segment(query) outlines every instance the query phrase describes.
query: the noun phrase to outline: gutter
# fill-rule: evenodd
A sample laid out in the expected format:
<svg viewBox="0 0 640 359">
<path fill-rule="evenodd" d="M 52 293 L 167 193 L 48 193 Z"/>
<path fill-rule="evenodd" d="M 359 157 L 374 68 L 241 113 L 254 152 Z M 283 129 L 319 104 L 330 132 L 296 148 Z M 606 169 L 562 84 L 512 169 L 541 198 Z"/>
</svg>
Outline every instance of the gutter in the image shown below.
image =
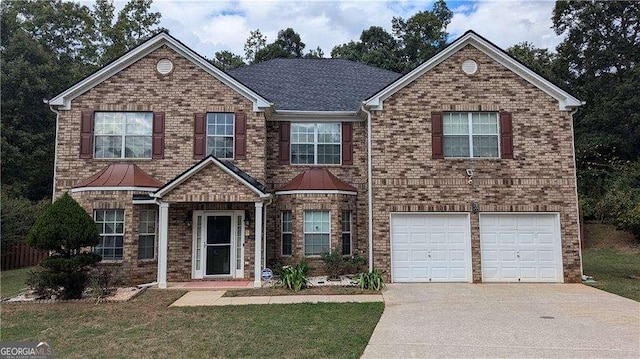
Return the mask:
<svg viewBox="0 0 640 359">
<path fill-rule="evenodd" d="M 49 110 L 56 114 L 56 125 L 54 145 L 54 155 L 53 174 L 52 203 L 55 199 L 56 186 L 57 154 L 58 136 L 59 118 L 60 114 L 59 111 L 53 108 L 53 105 L 49 104 L 49 100 L 44 99 L 43 102 L 49 105 Z"/>
<path fill-rule="evenodd" d="M 368 266 L 369 272 L 373 272 L 373 211 L 372 204 L 373 200 L 372 179 L 372 132 L 371 113 L 366 110 L 364 101 L 361 106 L 362 111 L 367 114 L 367 151 L 368 149 L 367 158 L 368 162 L 367 166 L 368 196 Z"/>
</svg>

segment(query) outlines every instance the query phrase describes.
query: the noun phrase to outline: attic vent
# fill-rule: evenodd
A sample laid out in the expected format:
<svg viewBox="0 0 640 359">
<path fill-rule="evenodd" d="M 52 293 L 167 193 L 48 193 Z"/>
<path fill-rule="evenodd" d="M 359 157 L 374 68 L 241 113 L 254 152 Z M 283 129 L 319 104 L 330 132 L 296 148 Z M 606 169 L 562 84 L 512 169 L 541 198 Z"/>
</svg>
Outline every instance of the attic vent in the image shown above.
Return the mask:
<svg viewBox="0 0 640 359">
<path fill-rule="evenodd" d="M 156 67 L 159 74 L 165 75 L 169 74 L 173 69 L 173 64 L 171 60 L 167 59 L 162 59 L 157 62 L 157 66 Z"/>
<path fill-rule="evenodd" d="M 476 73 L 478 70 L 478 65 L 474 60 L 468 59 L 463 62 L 461 67 L 463 72 L 468 75 L 472 75 Z"/>
</svg>

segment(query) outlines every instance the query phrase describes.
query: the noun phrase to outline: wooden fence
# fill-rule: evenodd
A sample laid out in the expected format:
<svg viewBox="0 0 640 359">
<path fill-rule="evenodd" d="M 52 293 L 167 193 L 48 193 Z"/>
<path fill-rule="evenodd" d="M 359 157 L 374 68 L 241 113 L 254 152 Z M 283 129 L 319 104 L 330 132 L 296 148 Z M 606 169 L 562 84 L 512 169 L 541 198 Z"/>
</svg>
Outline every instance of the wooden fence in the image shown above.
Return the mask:
<svg viewBox="0 0 640 359">
<path fill-rule="evenodd" d="M 7 251 L 0 256 L 1 270 L 6 270 L 17 269 L 37 265 L 40 260 L 48 256 L 47 251 L 39 251 L 31 247 L 25 241 L 20 241 Z"/>
</svg>

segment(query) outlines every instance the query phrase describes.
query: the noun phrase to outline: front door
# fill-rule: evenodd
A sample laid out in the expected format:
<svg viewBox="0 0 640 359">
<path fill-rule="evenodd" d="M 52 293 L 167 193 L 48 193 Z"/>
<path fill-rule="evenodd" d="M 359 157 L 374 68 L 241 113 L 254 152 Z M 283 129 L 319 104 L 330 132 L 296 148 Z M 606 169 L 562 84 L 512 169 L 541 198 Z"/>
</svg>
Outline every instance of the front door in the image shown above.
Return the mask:
<svg viewBox="0 0 640 359">
<path fill-rule="evenodd" d="M 206 239 L 205 264 L 205 275 L 209 276 L 214 275 L 231 275 L 232 257 L 232 217 L 225 215 L 211 215 L 206 217 Z"/>
<path fill-rule="evenodd" d="M 193 211 L 193 229 L 192 278 L 197 279 L 208 277 L 221 277 L 244 278 L 244 272 L 244 211 Z"/>
</svg>

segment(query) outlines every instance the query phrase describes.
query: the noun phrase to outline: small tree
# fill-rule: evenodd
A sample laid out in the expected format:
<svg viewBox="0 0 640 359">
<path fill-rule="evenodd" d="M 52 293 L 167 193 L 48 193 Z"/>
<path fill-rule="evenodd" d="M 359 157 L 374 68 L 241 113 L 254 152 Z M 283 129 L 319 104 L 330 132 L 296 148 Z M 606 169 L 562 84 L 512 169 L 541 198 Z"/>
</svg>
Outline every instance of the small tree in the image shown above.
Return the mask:
<svg viewBox="0 0 640 359">
<path fill-rule="evenodd" d="M 66 192 L 62 197 L 58 198 L 36 221 L 27 236 L 27 243 L 36 249 L 52 251 L 52 256 L 44 259 L 39 263 L 43 270 L 37 272 L 33 272 L 28 282 L 41 294 L 48 293 L 61 295 L 65 299 L 80 298 L 86 286 L 89 268 L 101 260 L 101 256 L 93 253 L 81 253 L 81 248 L 97 245 L 100 237 L 94 221 L 91 216 Z"/>
</svg>

